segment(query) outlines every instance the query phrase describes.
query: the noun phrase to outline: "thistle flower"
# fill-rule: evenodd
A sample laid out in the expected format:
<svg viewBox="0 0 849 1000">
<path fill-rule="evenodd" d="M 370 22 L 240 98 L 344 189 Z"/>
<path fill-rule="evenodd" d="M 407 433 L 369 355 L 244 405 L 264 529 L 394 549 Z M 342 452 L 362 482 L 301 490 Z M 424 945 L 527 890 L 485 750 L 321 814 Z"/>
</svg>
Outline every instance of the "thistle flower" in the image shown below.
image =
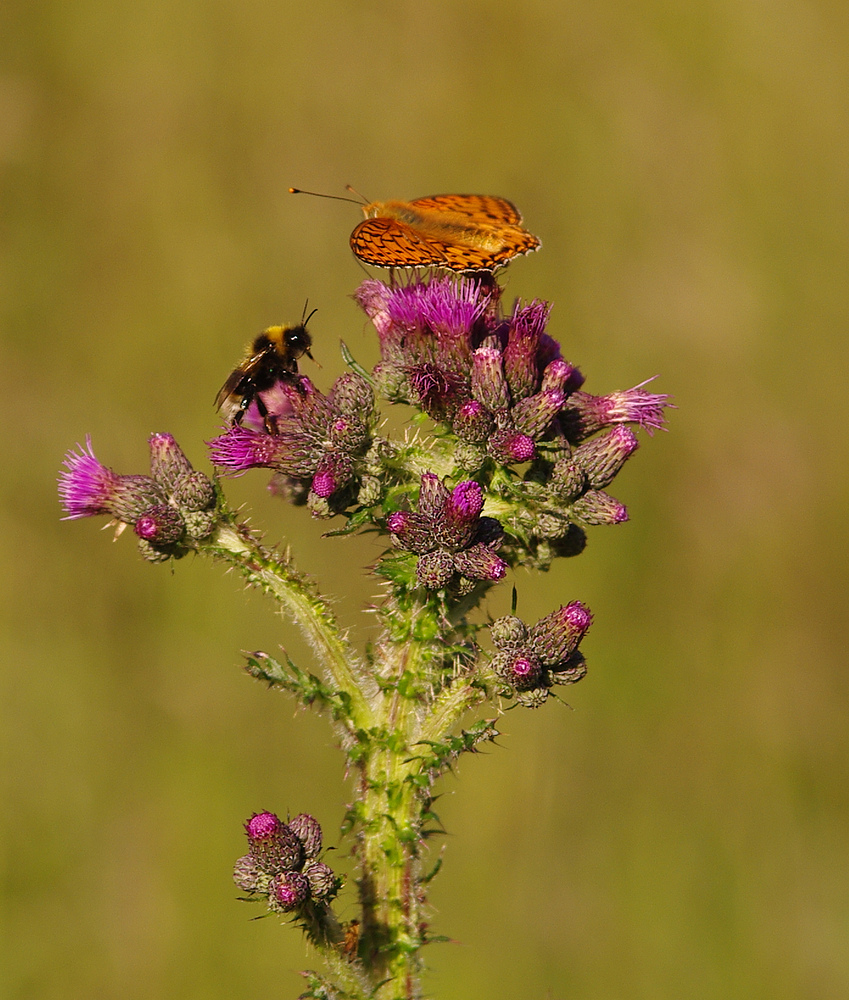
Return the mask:
<svg viewBox="0 0 849 1000">
<path fill-rule="evenodd" d="M 269 812 L 255 814 L 246 822 L 245 827 L 250 849 L 249 853 L 254 857 L 262 870 L 271 874 L 300 868 L 303 862 L 303 848 L 300 841 L 294 832 L 273 813 Z"/>
<path fill-rule="evenodd" d="M 491 669 L 516 696 L 519 703 L 527 707 L 537 707 L 545 701 L 552 685 L 574 683 L 586 674 L 585 659 L 577 648 L 592 623 L 592 614 L 582 602 L 574 601 L 547 615 L 530 628 L 515 616 L 505 616 L 492 623 L 490 634 L 497 651 L 490 663 Z"/>
<path fill-rule="evenodd" d="M 89 436 L 84 447 L 77 445 L 78 451 L 71 450 L 66 454 L 63 464 L 66 469 L 59 477 L 59 493 L 67 513 L 65 519 L 72 519 L 107 514 L 124 523 L 132 524 L 155 504 L 166 502 L 165 490 L 152 477 L 139 475 L 120 475 L 99 463 L 93 452 Z"/>
<path fill-rule="evenodd" d="M 461 482 L 450 492 L 433 472 L 421 475 L 418 511 L 396 511 L 389 515 L 386 524 L 395 545 L 418 555 L 416 571 L 418 582 L 430 590 L 443 589 L 457 573 L 467 580 L 499 580 L 506 574 L 507 564 L 494 553 L 503 537 L 501 527 L 495 519 L 480 516 L 483 505 L 483 490 L 475 481 Z"/>
<path fill-rule="evenodd" d="M 354 297 L 374 322 L 380 342 L 382 361 L 376 371 L 382 391 L 391 399 L 416 404 L 434 419 L 447 424 L 466 442 L 484 445 L 491 459 L 502 465 L 523 464 L 536 455 L 536 443 L 563 437 L 558 418 L 571 394 L 581 386 L 583 378 L 576 368 L 561 358 L 558 344 L 544 332 L 551 308 L 539 300 L 523 305 L 518 302 L 508 317 L 501 316 L 492 286 L 478 279 L 444 276 L 393 288 L 373 280 L 364 282 Z"/>
<path fill-rule="evenodd" d="M 68 452 L 64 461 L 65 471 L 59 477 L 59 493 L 69 519 L 106 514 L 123 524 L 131 525 L 139 539 L 139 550 L 146 559 L 155 562 L 184 555 L 193 541 L 206 537 L 216 525 L 215 494 L 211 481 L 202 473 L 195 471 L 172 436 L 165 434 L 155 434 L 150 437 L 151 475 L 120 475 L 100 463 L 94 455 L 89 436 L 84 446 Z"/>
<path fill-rule="evenodd" d="M 296 382 L 280 382 L 276 389 L 287 402 L 285 411 L 268 412 L 274 419 L 268 423 L 276 429 L 274 434 L 240 425 L 232 425 L 226 433 L 209 442 L 212 462 L 235 476 L 251 468 L 268 468 L 283 476 L 307 484 L 312 509 L 319 513 L 334 514 L 333 507 L 322 502 L 338 496 L 347 485 L 365 474 L 365 456 L 371 443 L 371 419 L 375 401 L 370 386 L 360 375 L 349 373 L 337 379 L 329 395 L 325 396 L 304 375 Z"/>
<path fill-rule="evenodd" d="M 570 441 L 579 442 L 602 429 L 617 424 L 635 424 L 643 428 L 650 434 L 664 426 L 664 408 L 670 405 L 668 395 L 647 393 L 643 388 L 645 382 L 628 390 L 613 393 L 606 396 L 595 396 L 582 392 L 576 392 L 571 395 L 560 418 L 565 433 Z"/>
</svg>

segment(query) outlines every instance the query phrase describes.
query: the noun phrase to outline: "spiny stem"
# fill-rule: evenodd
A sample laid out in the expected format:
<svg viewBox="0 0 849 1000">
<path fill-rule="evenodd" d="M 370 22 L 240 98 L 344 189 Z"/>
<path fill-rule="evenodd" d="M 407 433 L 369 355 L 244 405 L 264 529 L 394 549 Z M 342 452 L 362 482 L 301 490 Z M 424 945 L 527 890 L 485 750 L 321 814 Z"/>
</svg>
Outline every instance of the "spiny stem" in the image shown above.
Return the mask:
<svg viewBox="0 0 849 1000">
<path fill-rule="evenodd" d="M 353 651 L 341 635 L 338 625 L 327 604 L 282 560 L 260 544 L 246 530 L 240 530 L 231 523 L 223 523 L 204 546 L 242 572 L 250 584 L 272 595 L 291 615 L 339 689 L 347 692 L 351 700 L 351 725 L 366 727 L 370 724 L 371 716 L 367 695 L 373 696 L 377 690 L 376 684 L 366 676 Z"/>
</svg>

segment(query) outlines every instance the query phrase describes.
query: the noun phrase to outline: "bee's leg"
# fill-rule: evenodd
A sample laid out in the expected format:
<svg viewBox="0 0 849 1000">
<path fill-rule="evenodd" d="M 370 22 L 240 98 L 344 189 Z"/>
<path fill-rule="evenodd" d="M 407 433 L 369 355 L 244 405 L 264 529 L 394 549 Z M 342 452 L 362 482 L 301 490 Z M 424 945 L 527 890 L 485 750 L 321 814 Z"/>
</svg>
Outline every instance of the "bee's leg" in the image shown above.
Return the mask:
<svg viewBox="0 0 849 1000">
<path fill-rule="evenodd" d="M 271 435 L 276 435 L 277 431 L 277 422 L 276 417 L 269 414 L 267 407 L 262 399 L 261 395 L 257 394 L 255 398 L 258 411 L 263 420 L 266 432 Z"/>
</svg>

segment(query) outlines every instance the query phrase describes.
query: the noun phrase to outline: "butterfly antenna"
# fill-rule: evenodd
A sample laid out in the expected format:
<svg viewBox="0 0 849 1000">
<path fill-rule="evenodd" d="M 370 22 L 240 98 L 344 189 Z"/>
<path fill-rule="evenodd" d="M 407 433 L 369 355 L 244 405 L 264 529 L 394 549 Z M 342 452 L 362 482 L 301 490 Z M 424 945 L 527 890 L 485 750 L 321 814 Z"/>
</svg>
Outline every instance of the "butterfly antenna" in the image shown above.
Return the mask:
<svg viewBox="0 0 849 1000">
<path fill-rule="evenodd" d="M 361 198 L 362 203 L 366 205 L 370 204 L 369 200 L 349 184 L 347 184 L 345 189 L 351 193 L 356 195 L 360 200 Z"/>
<path fill-rule="evenodd" d="M 336 195 L 314 192 L 291 187 L 288 189 L 290 194 L 303 194 L 334 200 L 340 200 L 351 203 L 360 204 L 360 202 L 354 199 Z"/>
</svg>

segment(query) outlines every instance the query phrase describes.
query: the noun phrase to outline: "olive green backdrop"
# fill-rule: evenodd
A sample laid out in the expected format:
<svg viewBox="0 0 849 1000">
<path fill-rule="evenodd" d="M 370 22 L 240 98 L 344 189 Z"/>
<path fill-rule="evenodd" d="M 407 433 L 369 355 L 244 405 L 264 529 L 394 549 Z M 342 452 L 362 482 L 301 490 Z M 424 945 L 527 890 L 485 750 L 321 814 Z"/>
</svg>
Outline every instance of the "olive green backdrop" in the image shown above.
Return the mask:
<svg viewBox="0 0 849 1000">
<path fill-rule="evenodd" d="M 455 941 L 427 949 L 429 994 L 444 1000 L 811 999 L 849 996 L 849 753 L 846 633 L 846 398 L 849 236 L 849 28 L 845 3 L 656 2 L 350 2 L 12 0 L 0 9 L 0 96 L 2 369 L 5 391 L 2 469 L 4 996 L 19 998 L 295 998 L 312 960 L 297 932 L 236 901 L 229 869 L 243 849 L 242 821 L 255 809 L 316 813 L 334 843 L 348 790 L 327 724 L 241 674 L 239 650 L 285 646 L 305 664 L 309 653 L 269 605 L 204 559 L 153 568 L 139 560 L 129 535 L 114 543 L 95 521 L 61 523 L 55 483 L 63 453 L 90 432 L 98 458 L 122 472 L 146 471 L 148 433 L 171 431 L 201 468 L 218 423 L 211 400 L 247 341 L 266 324 L 298 319 L 309 298 L 318 367 L 305 369 L 325 389 L 340 370 L 339 337 L 367 364 L 376 360 L 374 337 L 348 296 L 363 275 L 347 249 L 356 206 L 287 195 L 289 184 L 337 194 L 349 182 L 373 200 L 469 190 L 513 198 L 545 248 L 509 268 L 506 294 L 554 300 L 551 330 L 599 394 L 660 374 L 656 389 L 675 394 L 669 433 L 649 438 L 615 484 L 633 519 L 622 527 L 593 530 L 586 553 L 540 577 L 516 573 L 520 612 L 531 621 L 572 598 L 587 601 L 597 617 L 585 647 L 591 672 L 563 706 L 507 714 L 501 746 L 462 762 L 437 805 L 446 828 L 444 869 L 434 887 L 432 928 Z M 369 632 L 357 609 L 377 592 L 363 570 L 376 553 L 371 541 L 320 540 L 324 527 L 269 497 L 260 472 L 228 487 L 270 539 L 288 537 L 299 566 L 314 571 L 359 641 Z M 495 615 L 509 607 L 510 580 L 487 605 Z"/>
</svg>

